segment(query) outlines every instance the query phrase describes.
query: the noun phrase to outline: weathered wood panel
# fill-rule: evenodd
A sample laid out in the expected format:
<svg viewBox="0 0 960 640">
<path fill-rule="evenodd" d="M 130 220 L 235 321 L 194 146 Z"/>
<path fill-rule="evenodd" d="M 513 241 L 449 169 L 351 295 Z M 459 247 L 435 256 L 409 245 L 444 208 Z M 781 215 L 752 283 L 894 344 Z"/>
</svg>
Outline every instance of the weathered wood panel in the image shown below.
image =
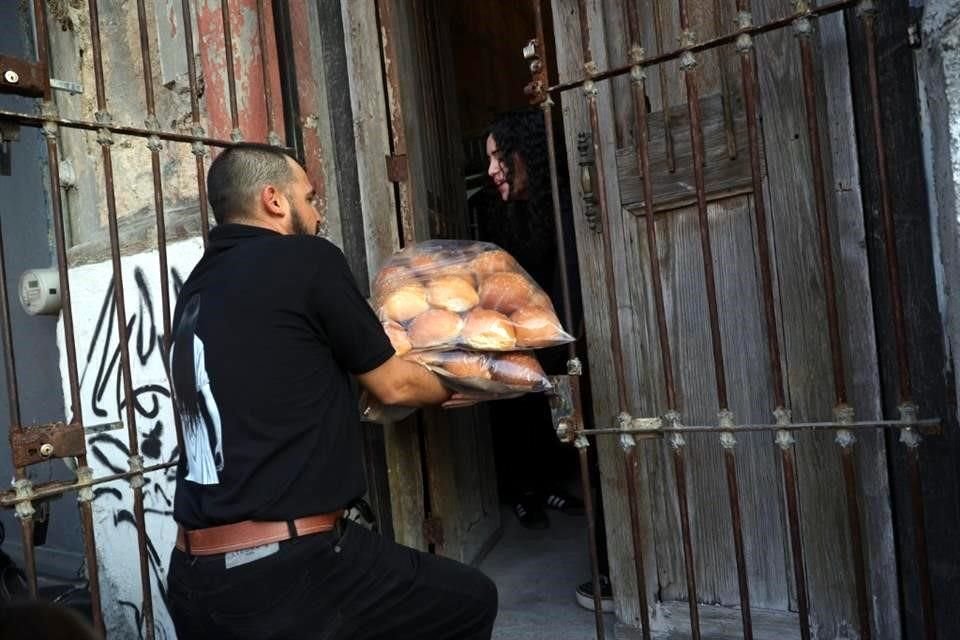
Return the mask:
<svg viewBox="0 0 960 640">
<path fill-rule="evenodd" d="M 374 274 L 399 245 L 394 192 L 387 176 L 385 158 L 390 150 L 387 126 L 386 102 L 380 58 L 380 43 L 375 3 L 371 1 L 342 3 L 340 7 L 342 18 L 354 129 L 353 134 L 355 147 L 360 204 L 363 214 L 368 273 Z M 415 421 L 408 420 L 402 423 L 384 425 L 384 445 L 395 540 L 417 549 L 426 549 L 423 533 L 424 505 L 419 433 Z"/>
<path fill-rule="evenodd" d="M 775 307 L 780 323 L 788 398 L 796 419 L 830 419 L 834 402 L 807 143 L 796 43 L 790 30 L 759 38 L 767 177 L 766 197 L 774 255 Z M 830 63 L 818 71 L 822 129 L 827 185 L 838 185 L 829 195 L 850 401 L 861 418 L 877 417 L 878 381 L 861 208 L 846 63 L 846 36 L 840 21 L 826 23 L 817 43 Z M 738 421 L 771 422 L 772 396 L 761 304 L 751 195 L 718 199 L 709 207 L 730 405 Z M 839 456 L 832 434 L 802 435 L 798 449 L 800 490 L 807 572 L 815 625 L 821 633 L 838 634 L 855 627 L 851 555 Z M 716 404 L 696 212 L 691 206 L 657 218 L 668 317 L 683 420 L 689 423 L 716 424 Z M 739 436 L 738 464 L 752 605 L 786 611 L 796 606 L 781 490 L 779 460 L 770 434 Z M 738 598 L 722 453 L 714 435 L 689 438 L 688 483 L 700 601 L 737 604 Z M 628 288 L 620 309 L 633 412 L 651 416 L 664 411 L 643 221 L 621 233 L 622 215 L 614 216 L 615 257 L 619 289 Z M 671 454 L 666 447 L 645 442 L 640 467 L 644 508 L 653 510 L 644 520 L 657 592 L 666 602 L 686 596 Z M 896 637 L 897 605 L 890 586 L 879 579 L 893 559 L 884 455 L 880 436 L 863 436 L 857 444 L 868 555 L 877 559 L 870 576 L 877 637 Z M 595 408 L 601 427 L 617 409 L 609 353 L 600 237 L 586 230 L 579 201 L 577 231 L 586 306 L 597 314 L 587 319 L 590 348 L 594 354 Z M 620 454 L 599 443 L 607 506 L 613 580 L 620 620 L 636 620 L 624 484 L 616 464 Z M 604 144 L 617 140 L 623 170 L 632 145 L 632 99 L 623 81 L 600 85 Z M 624 60 L 622 1 L 591 3 L 594 48 L 601 68 Z M 553 3 L 557 42 L 571 43 L 557 52 L 562 81 L 582 76 L 576 2 Z M 740 92 L 735 59 L 720 63 L 730 50 L 698 55 L 701 96 L 724 91 L 719 68 L 723 65 L 729 91 Z M 663 48 L 674 48 L 677 34 L 675 2 L 641 3 L 646 49 L 656 50 L 653 11 L 661 12 Z M 578 91 L 563 95 L 567 147 L 574 150 L 577 131 L 587 129 L 585 102 Z M 692 10 L 693 30 L 701 37 L 728 28 L 730 14 L 716 16 L 717 3 L 698 3 Z M 664 65 L 669 103 L 683 105 L 682 77 L 673 62 Z M 663 109 L 657 69 L 649 69 L 648 84 L 653 110 Z M 671 117 L 674 139 L 689 135 L 685 116 Z M 662 171 L 665 140 L 662 127 L 653 134 Z M 782 8 L 763 6 L 758 21 L 781 16 Z M 744 131 L 735 129 L 738 159 L 746 156 Z M 640 201 L 639 178 L 635 168 L 629 193 Z M 718 153 L 707 158 L 708 173 L 724 151 L 715 138 Z M 661 608 L 656 622 L 667 624 L 667 611 Z M 686 615 L 683 606 L 669 615 Z"/>
<path fill-rule="evenodd" d="M 602 237 L 591 229 L 585 216 L 581 193 L 572 194 L 573 206 L 591 371 L 594 423 L 598 427 L 614 426 L 619 411 L 609 338 L 611 311 L 619 314 L 627 348 L 628 396 L 637 403 L 629 408 L 635 415 L 652 415 L 656 406 L 656 398 L 643 398 L 634 374 L 638 370 L 632 337 L 648 325 L 637 321 L 635 310 L 641 302 L 631 291 L 627 265 L 640 259 L 635 247 L 643 240 L 637 237 L 633 217 L 622 213 L 616 180 L 609 180 L 604 184 L 611 217 L 614 263 L 619 271 L 617 279 L 619 309 L 610 311 L 604 283 Z M 617 618 L 638 625 L 636 579 L 630 553 L 632 542 L 622 453 L 616 440 L 608 438 L 592 443 L 598 449 L 611 577 L 617 597 Z M 580 33 L 575 0 L 555 0 L 551 5 L 557 45 L 557 65 L 561 82 L 582 76 L 583 63 L 579 49 Z M 571 175 L 578 175 L 576 144 L 578 132 L 590 130 L 586 100 L 580 92 L 572 92 L 562 97 L 568 169 Z M 601 136 L 603 159 L 609 176 L 616 176 L 616 137 L 612 125 L 612 98 L 609 85 L 604 83 L 599 86 L 599 108 L 604 125 Z M 650 501 L 658 488 L 649 482 L 645 466 L 641 463 L 638 467 L 639 483 L 638 507 L 644 532 L 652 530 Z M 643 540 L 647 574 L 645 584 L 651 605 L 657 588 L 654 539 L 648 534 Z M 591 31 L 591 45 L 601 68 L 607 63 L 602 27 Z M 602 10 L 618 8 L 613 1 L 588 3 L 593 25 L 602 25 Z"/>
<path fill-rule="evenodd" d="M 438 61 L 451 59 L 452 44 L 441 28 L 449 19 L 450 4 L 427 0 L 404 2 L 381 0 L 393 3 L 388 36 L 394 38 L 398 79 L 397 92 L 400 102 L 391 108 L 400 109 L 406 137 L 411 197 L 410 205 L 417 239 L 433 237 L 463 237 L 466 227 L 462 162 L 452 69 Z M 490 422 L 478 420 L 475 410 L 448 411 L 432 410 L 422 412 L 421 419 L 426 457 L 425 462 L 429 516 L 441 519 L 444 541 L 438 552 L 465 562 L 475 562 L 499 532 L 500 526 L 495 473 L 490 452 Z M 477 445 L 487 447 L 482 457 L 477 451 Z"/>
<path fill-rule="evenodd" d="M 350 79 L 350 91 L 358 174 L 361 187 L 360 200 L 364 215 L 364 225 L 369 272 L 375 275 L 383 263 L 399 246 L 393 189 L 388 179 L 385 158 L 390 152 L 380 55 L 379 34 L 375 4 L 371 1 L 341 3 L 347 53 L 347 67 Z"/>
<path fill-rule="evenodd" d="M 750 198 L 742 197 L 715 203 L 709 210 L 721 313 L 721 329 L 729 393 L 729 404 L 738 422 L 766 422 L 770 415 L 769 373 L 755 248 Z M 683 421 L 690 424 L 717 424 L 717 405 L 698 226 L 696 209 L 685 209 L 665 216 L 657 222 L 665 293 L 668 304 L 668 320 Z M 745 543 L 754 607 L 788 608 L 783 529 L 777 526 L 784 521 L 779 499 L 779 467 L 769 436 L 758 434 L 739 434 L 737 454 Z M 699 435 L 688 438 L 688 482 L 699 595 L 701 601 L 732 605 L 739 604 L 727 490 L 718 435 Z M 657 547 L 662 556 L 661 595 L 664 600 L 687 598 L 675 503 L 671 448 L 662 446 L 660 467 L 661 479 L 672 491 L 657 504 L 664 510 L 658 514 Z M 661 383 L 659 376 L 653 375 L 652 383 Z"/>
<path fill-rule="evenodd" d="M 798 50 L 793 32 L 783 30 L 757 39 L 765 145 L 767 149 L 768 193 L 777 257 L 787 370 L 787 392 L 795 421 L 830 418 L 834 402 L 825 302 L 819 258 L 810 151 L 807 136 Z M 838 449 L 831 434 L 807 434 L 799 439 L 797 458 L 803 538 L 813 625 L 822 633 L 836 634 L 857 626 L 849 533 L 847 528 Z M 869 311 L 871 307 L 859 198 L 845 194 L 843 185 L 828 200 L 846 366 L 851 403 L 863 418 L 877 416 L 876 348 Z M 818 69 L 819 101 L 826 185 L 851 184 L 857 173 L 848 86 L 840 68 L 846 59 L 845 32 L 837 25 L 819 40 L 821 54 L 831 61 Z M 866 519 L 876 530 L 864 529 L 874 542 L 870 550 L 886 565 L 893 550 L 882 541 L 890 534 L 883 504 L 886 480 L 878 438 L 864 436 L 858 446 L 862 459 L 874 459 L 874 464 L 860 464 L 860 481 L 874 492 L 870 500 L 860 500 L 868 515 Z M 896 609 L 896 600 L 890 600 L 889 588 L 881 588 L 873 607 Z M 773 7 L 757 5 L 754 20 L 765 21 L 781 15 Z M 876 631 L 895 635 L 899 631 L 893 626 Z"/>
<path fill-rule="evenodd" d="M 952 637 L 960 627 L 960 580 L 956 580 L 960 557 L 956 534 L 960 527 L 960 476 L 956 472 L 960 445 L 955 390 L 956 369 L 951 370 L 945 346 L 938 296 L 939 285 L 934 266 L 939 259 L 932 245 L 927 181 L 934 175 L 924 175 L 924 157 L 928 152 L 920 142 L 931 144 L 936 158 L 940 147 L 952 144 L 945 123 L 918 114 L 918 99 L 924 90 L 916 84 L 915 52 L 907 46 L 907 32 L 916 16 L 906 3 L 877 3 L 878 14 L 876 22 L 882 121 L 884 127 L 895 236 L 901 268 L 901 280 L 913 392 L 921 417 L 942 417 L 944 434 L 924 439 L 920 450 L 923 489 L 937 637 Z M 867 77 L 866 41 L 859 19 L 848 11 L 852 75 L 859 136 L 867 247 L 869 253 L 885 413 L 896 417 L 898 367 L 895 355 L 889 281 L 886 272 L 884 237 L 882 232 L 877 163 Z M 892 433 L 888 437 L 900 560 L 899 577 L 903 581 L 905 638 L 923 637 L 914 548 L 916 532 L 912 517 L 905 448 Z M 950 89 L 941 75 L 943 67 L 932 62 L 954 45 L 929 26 L 924 44 L 929 63 L 925 79 L 928 106 Z M 889 576 L 897 575 L 891 567 Z"/>
<path fill-rule="evenodd" d="M 871 288 L 868 256 L 864 248 L 867 240 L 862 201 L 861 170 L 857 147 L 851 142 L 858 139 L 855 127 L 847 33 L 842 14 L 821 18 L 818 24 L 821 59 L 830 62 L 822 65 L 823 91 L 822 114 L 830 147 L 834 209 L 836 213 L 839 250 L 838 266 L 844 293 L 841 304 L 845 344 L 850 345 L 849 391 L 858 419 L 882 419 L 880 375 L 875 332 L 874 292 Z M 888 467 L 888 455 L 883 432 L 861 434 L 856 446 L 863 530 L 865 534 L 865 556 L 868 562 L 868 588 L 871 598 L 872 638 L 898 638 L 901 618 L 897 583 L 890 577 L 896 575 L 896 560 Z"/>
<path fill-rule="evenodd" d="M 738 101 L 734 106 L 733 118 L 737 158 L 729 159 L 723 99 L 719 93 L 701 98 L 702 124 L 706 160 L 704 176 L 708 200 L 713 201 L 752 192 L 752 183 L 745 115 Z M 648 116 L 650 172 L 652 181 L 654 210 L 658 212 L 690 206 L 696 203 L 688 111 L 685 105 L 677 105 L 670 108 L 670 121 L 673 128 L 675 171 L 671 172 L 668 165 L 663 111 Z M 622 204 L 636 215 L 645 215 L 642 175 L 639 169 L 635 148 L 631 141 L 630 146 L 619 148 L 617 152 L 618 173 Z M 618 103 L 618 112 L 627 112 L 632 120 L 632 99 L 628 97 L 628 103 Z"/>
</svg>

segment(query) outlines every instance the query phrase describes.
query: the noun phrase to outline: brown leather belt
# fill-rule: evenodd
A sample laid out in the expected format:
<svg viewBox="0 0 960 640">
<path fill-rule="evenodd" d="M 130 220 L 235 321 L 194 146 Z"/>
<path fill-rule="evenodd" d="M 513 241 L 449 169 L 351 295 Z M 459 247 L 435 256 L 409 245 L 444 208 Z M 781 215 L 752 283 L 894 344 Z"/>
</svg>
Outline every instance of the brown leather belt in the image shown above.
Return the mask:
<svg viewBox="0 0 960 640">
<path fill-rule="evenodd" d="M 176 547 L 182 551 L 194 556 L 204 556 L 239 551 L 289 539 L 333 530 L 344 511 L 328 513 L 305 517 L 290 521 L 247 521 L 188 531 L 178 527 Z"/>
</svg>

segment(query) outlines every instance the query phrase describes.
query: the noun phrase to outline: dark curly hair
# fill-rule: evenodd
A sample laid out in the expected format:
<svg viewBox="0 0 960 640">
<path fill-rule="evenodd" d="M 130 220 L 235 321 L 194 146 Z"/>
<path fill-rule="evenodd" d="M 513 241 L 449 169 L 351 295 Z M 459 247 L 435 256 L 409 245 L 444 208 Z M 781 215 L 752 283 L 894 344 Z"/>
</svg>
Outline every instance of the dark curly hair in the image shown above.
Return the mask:
<svg viewBox="0 0 960 640">
<path fill-rule="evenodd" d="M 516 174 L 515 158 L 519 156 L 526 169 L 527 179 L 529 218 L 526 222 L 530 225 L 531 237 L 536 242 L 555 244 L 555 225 L 549 171 L 548 149 L 543 111 L 536 108 L 523 108 L 501 114 L 486 131 L 484 137 L 493 136 L 506 170 L 506 177 L 513 189 L 513 181 Z M 564 182 L 560 177 L 561 202 L 565 201 Z"/>
</svg>

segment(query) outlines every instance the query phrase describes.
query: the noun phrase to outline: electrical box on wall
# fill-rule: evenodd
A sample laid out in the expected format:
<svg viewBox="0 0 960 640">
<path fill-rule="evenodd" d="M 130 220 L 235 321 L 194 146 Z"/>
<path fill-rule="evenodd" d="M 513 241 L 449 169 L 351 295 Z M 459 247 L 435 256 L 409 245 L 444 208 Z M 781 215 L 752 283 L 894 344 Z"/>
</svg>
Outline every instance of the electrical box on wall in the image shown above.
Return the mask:
<svg viewBox="0 0 960 640">
<path fill-rule="evenodd" d="M 47 269 L 31 269 L 26 271 L 21 275 L 19 285 L 19 298 L 24 311 L 30 315 L 56 315 L 61 309 L 59 270 L 52 268 Z"/>
</svg>

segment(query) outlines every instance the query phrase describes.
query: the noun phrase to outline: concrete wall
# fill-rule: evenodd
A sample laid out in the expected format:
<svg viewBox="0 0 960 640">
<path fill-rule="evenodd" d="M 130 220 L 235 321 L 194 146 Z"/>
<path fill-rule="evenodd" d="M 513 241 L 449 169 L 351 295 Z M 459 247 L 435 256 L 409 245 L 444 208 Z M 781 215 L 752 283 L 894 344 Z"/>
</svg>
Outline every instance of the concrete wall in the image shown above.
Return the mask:
<svg viewBox="0 0 960 640">
<path fill-rule="evenodd" d="M 47 164 L 46 145 L 37 129 L 23 128 L 20 133 L 20 141 L 12 144 L 12 176 L 0 176 L 0 223 L 6 260 L 7 286 L 10 293 L 11 319 L 22 422 L 26 424 L 43 423 L 65 419 L 55 336 L 56 319 L 52 317 L 31 317 L 24 312 L 17 299 L 17 287 L 20 274 L 27 268 L 48 267 L 55 258 L 51 256 L 49 202 L 46 196 L 48 176 L 44 170 Z M 83 549 L 76 500 L 71 496 L 54 500 L 46 545 L 38 548 L 37 560 L 40 572 L 65 578 L 74 577 L 80 569 Z M 0 53 L 32 58 L 33 50 L 29 15 L 21 11 L 22 3 L 1 2 L 0 7 Z M 7 394 L 5 368 L 0 367 L 0 419 L 4 424 L 0 445 L 0 482 L 8 483 L 13 476 L 9 441 L 6 435 L 10 399 Z M 22 565 L 22 550 L 19 524 L 11 510 L 1 510 L 0 518 L 7 535 L 2 549 Z M 32 466 L 29 476 L 36 482 L 67 478 L 68 474 L 61 462 Z M 31 101 L 11 96 L 0 96 L 0 108 L 33 111 Z"/>
</svg>

